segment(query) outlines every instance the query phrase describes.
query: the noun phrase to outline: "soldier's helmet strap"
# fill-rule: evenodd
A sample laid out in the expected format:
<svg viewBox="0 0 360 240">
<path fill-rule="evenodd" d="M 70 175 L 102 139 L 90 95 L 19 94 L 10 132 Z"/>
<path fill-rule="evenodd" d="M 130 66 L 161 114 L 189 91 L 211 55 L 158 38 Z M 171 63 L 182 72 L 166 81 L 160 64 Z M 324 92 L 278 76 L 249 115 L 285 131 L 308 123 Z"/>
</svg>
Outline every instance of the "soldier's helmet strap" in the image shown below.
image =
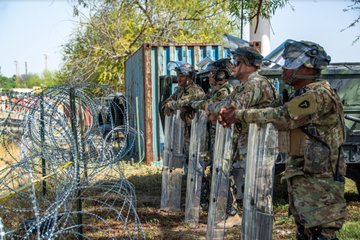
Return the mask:
<svg viewBox="0 0 360 240">
<path fill-rule="evenodd" d="M 299 68 L 296 69 L 295 68 L 291 76 L 290 75 L 290 79 L 285 82 L 290 85 L 294 82 L 295 78 L 296 79 L 311 80 L 314 80 L 318 78 L 320 75 L 320 73 L 312 75 L 304 75 L 298 74 L 299 70 Z"/>
</svg>

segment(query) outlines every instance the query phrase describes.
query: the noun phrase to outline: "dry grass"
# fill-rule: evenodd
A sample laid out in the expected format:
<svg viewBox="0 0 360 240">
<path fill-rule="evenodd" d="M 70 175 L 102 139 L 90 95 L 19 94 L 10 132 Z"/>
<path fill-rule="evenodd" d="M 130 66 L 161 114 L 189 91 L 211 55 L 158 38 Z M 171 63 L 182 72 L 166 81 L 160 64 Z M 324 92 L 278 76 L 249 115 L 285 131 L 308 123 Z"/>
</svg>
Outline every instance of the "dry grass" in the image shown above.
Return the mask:
<svg viewBox="0 0 360 240">
<path fill-rule="evenodd" d="M 0 136 L 0 169 L 1 169 L 12 164 L 18 159 L 20 158 L 20 150 L 17 144 L 6 138 L 2 136 Z"/>
<path fill-rule="evenodd" d="M 161 168 L 156 166 L 134 165 L 135 166 L 125 165 L 125 175 L 129 181 L 133 183 L 136 189 L 136 193 L 138 202 L 138 212 L 145 232 L 148 239 L 205 239 L 206 232 L 207 213 L 201 212 L 199 226 L 195 229 L 190 228 L 184 221 L 184 211 L 177 213 L 167 213 L 159 211 L 161 191 Z M 288 216 L 288 209 L 286 188 L 285 184 L 281 184 L 277 176 L 276 181 L 274 197 L 274 205 L 275 225 L 273 231 L 273 240 L 288 239 L 295 239 L 295 226 L 293 218 Z M 338 235 L 339 239 L 346 240 L 351 240 L 360 239 L 360 198 L 353 181 L 347 178 L 346 185 L 346 194 L 348 215 L 344 226 Z M 239 239 L 241 230 L 239 226 L 226 231 L 226 239 Z"/>
<path fill-rule="evenodd" d="M 168 213 L 159 211 L 161 191 L 161 167 L 155 166 L 136 165 L 123 164 L 124 174 L 127 179 L 135 186 L 136 192 L 138 214 L 143 228 L 148 239 L 205 239 L 206 233 L 207 212 L 201 212 L 199 226 L 194 229 L 189 227 L 184 221 L 184 211 L 177 213 Z M 293 219 L 288 217 L 288 211 L 286 187 L 280 183 L 277 178 L 274 204 L 275 225 L 273 231 L 273 239 L 294 239 L 295 227 Z M 346 185 L 346 194 L 348 215 L 344 226 L 338 235 L 339 239 L 351 240 L 360 239 L 360 198 L 353 181 L 347 178 Z M 110 235 L 121 238 L 125 236 L 118 231 L 122 226 L 120 222 L 115 220 L 109 220 L 111 223 L 110 227 L 105 230 L 101 224 L 95 219 L 89 218 L 84 220 L 90 227 L 84 229 L 90 239 L 108 239 Z M 112 214 L 109 214 L 99 206 L 93 203 L 88 202 L 83 205 L 85 209 L 93 211 L 94 210 L 101 215 L 112 217 Z M 226 239 L 239 239 L 241 229 L 239 226 L 226 231 Z M 12 163 L 14 158 L 6 159 L 5 148 L 0 148 L 0 168 Z M 11 226 L 15 226 L 22 220 L 14 214 L 10 215 L 6 212 L 5 222 Z M 12 202 L 19 206 L 22 204 L 26 206 L 26 199 L 19 198 Z M 97 195 L 101 198 L 101 193 L 89 192 L 84 194 L 91 196 Z M 8 148 L 15 152 L 17 148 L 15 144 L 9 144 Z M 8 201 L 9 207 L 13 207 L 12 203 Z M 131 220 L 129 223 L 131 228 Z M 22 218 L 27 217 L 23 215 Z"/>
</svg>

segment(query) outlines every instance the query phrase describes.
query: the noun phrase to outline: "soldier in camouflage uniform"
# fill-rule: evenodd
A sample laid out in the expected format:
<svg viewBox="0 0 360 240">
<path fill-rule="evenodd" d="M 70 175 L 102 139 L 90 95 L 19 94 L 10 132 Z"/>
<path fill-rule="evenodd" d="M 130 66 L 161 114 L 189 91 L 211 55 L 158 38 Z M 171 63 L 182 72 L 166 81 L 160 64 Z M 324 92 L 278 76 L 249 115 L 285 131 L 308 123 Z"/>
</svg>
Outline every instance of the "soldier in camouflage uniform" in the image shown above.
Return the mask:
<svg viewBox="0 0 360 240">
<path fill-rule="evenodd" d="M 221 102 L 216 103 L 209 105 L 208 110 L 210 113 L 210 118 L 216 118 L 219 112 L 224 106 L 228 106 L 230 103 L 235 105 L 238 109 L 259 108 L 266 107 L 273 103 L 277 98 L 277 93 L 271 80 L 263 76 L 258 73 L 263 57 L 255 48 L 249 47 L 240 47 L 231 53 L 233 53 L 233 62 L 234 66 L 232 72 L 233 76 L 239 79 L 241 83 L 232 93 Z M 225 223 L 225 227 L 230 227 L 241 224 L 241 219 L 237 212 L 236 195 L 236 191 L 242 191 L 238 195 L 242 196 L 245 173 L 248 136 L 248 124 L 235 124 L 233 141 L 234 149 L 234 161 L 231 172 L 230 182 L 231 186 L 228 201 L 228 208 L 227 212 L 229 216 Z M 235 186 L 240 183 L 240 181 L 242 186 Z M 238 180 L 234 181 L 236 177 Z"/>
<path fill-rule="evenodd" d="M 186 158 L 186 163 L 188 160 L 189 147 L 191 128 L 191 122 L 193 115 L 193 111 L 187 107 L 192 101 L 202 98 L 204 96 L 204 92 L 202 88 L 198 85 L 193 82 L 193 80 L 195 73 L 193 66 L 187 63 L 179 61 L 180 62 L 170 62 L 168 68 L 170 71 L 173 70 L 177 73 L 178 87 L 174 93 L 167 99 L 163 103 L 161 108 L 164 113 L 169 116 L 178 110 L 181 110 L 181 117 L 183 121 L 185 121 L 185 131 L 184 142 L 185 140 L 184 149 L 184 154 Z"/>
<path fill-rule="evenodd" d="M 213 90 L 202 99 L 197 101 L 193 101 L 191 104 L 192 108 L 206 110 L 208 105 L 222 100 L 227 96 L 233 91 L 233 87 L 228 81 L 231 75 L 232 64 L 230 58 L 223 58 L 209 64 L 210 66 L 205 69 L 209 72 L 208 74 L 209 82 Z"/>
<path fill-rule="evenodd" d="M 231 107 L 221 112 L 218 120 L 227 126 L 235 122 L 246 123 L 273 123 L 279 130 L 288 131 L 290 138 L 289 150 L 285 173 L 282 179 L 287 180 L 289 193 L 289 205 L 290 213 L 294 216 L 297 227 L 296 239 L 300 240 L 304 239 L 317 240 L 337 240 L 335 232 L 342 227 L 346 214 L 346 202 L 344 198 L 344 183 L 345 165 L 341 148 L 345 137 L 343 107 L 340 99 L 327 81 L 318 79 L 322 70 L 329 64 L 330 58 L 321 46 L 315 43 L 306 41 L 296 41 L 290 40 L 285 46 L 283 57 L 285 61 L 283 68 L 283 80 L 295 89 L 288 102 L 279 107 L 273 108 L 242 110 Z"/>
<path fill-rule="evenodd" d="M 233 87 L 228 81 L 231 75 L 232 64 L 230 58 L 223 58 L 209 64 L 206 68 L 201 74 L 208 73 L 208 77 L 211 88 L 212 88 L 210 92 L 204 96 L 202 100 L 195 101 L 191 103 L 191 107 L 196 110 L 205 110 L 209 104 L 220 101 L 230 94 L 233 90 Z M 205 165 L 201 191 L 200 204 L 203 209 L 207 211 L 209 204 L 209 200 L 211 177 L 211 170 L 213 151 L 214 141 L 215 139 L 216 125 L 210 121 L 208 123 L 208 134 L 207 138 L 208 146 L 207 145 L 208 152 Z"/>
</svg>

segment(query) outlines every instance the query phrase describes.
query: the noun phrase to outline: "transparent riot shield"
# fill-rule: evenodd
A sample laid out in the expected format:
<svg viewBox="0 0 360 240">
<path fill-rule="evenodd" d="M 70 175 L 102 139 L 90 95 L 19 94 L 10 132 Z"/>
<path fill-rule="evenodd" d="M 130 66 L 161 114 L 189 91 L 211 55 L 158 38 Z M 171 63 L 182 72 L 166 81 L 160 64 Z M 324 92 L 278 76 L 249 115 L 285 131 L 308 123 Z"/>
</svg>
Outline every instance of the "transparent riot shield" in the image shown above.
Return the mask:
<svg viewBox="0 0 360 240">
<path fill-rule="evenodd" d="M 180 117 L 180 113 L 179 109 L 176 113 L 169 117 L 165 117 L 165 136 L 163 161 L 162 178 L 162 185 L 161 204 L 160 208 L 165 211 L 173 211 L 180 210 L 181 190 L 181 186 L 183 171 L 185 157 L 183 153 L 184 143 L 184 133 L 185 129 L 184 124 Z"/>
<path fill-rule="evenodd" d="M 169 198 L 169 162 L 171 161 L 172 155 L 172 145 L 173 125 L 173 115 L 169 116 L 165 116 L 164 140 L 163 160 L 162 177 L 162 185 L 161 204 L 160 208 L 165 208 L 168 206 Z"/>
<path fill-rule="evenodd" d="M 205 111 L 199 110 L 195 115 L 192 121 L 189 154 L 188 172 L 187 181 L 186 195 L 185 216 L 185 222 L 189 224 L 191 227 L 195 227 L 198 223 L 199 219 L 200 204 L 200 200 L 202 181 L 205 163 L 204 164 L 204 159 L 206 152 L 206 145 L 207 123 L 208 119 Z"/>
<path fill-rule="evenodd" d="M 272 124 L 256 125 L 258 124 L 250 124 L 249 130 L 248 149 L 247 161 L 245 179 L 245 185 L 243 205 L 242 234 L 242 240 L 272 240 L 273 216 L 273 207 L 272 203 L 275 167 L 275 161 L 278 154 L 278 132 Z"/>
<path fill-rule="evenodd" d="M 245 159 L 241 161 L 235 161 L 232 165 L 232 169 L 231 174 L 234 178 L 235 184 L 237 189 L 236 196 L 235 196 L 237 200 L 243 200 L 243 193 L 242 189 L 244 189 L 245 179 L 246 161 L 246 159 Z"/>
<path fill-rule="evenodd" d="M 207 234 L 206 239 L 223 239 L 225 231 L 225 224 L 227 201 L 229 189 L 229 177 L 231 164 L 232 154 L 232 146 L 233 128 L 225 128 L 217 122 L 216 131 L 216 135 L 215 139 L 214 152 L 212 174 L 211 185 L 210 202 L 208 215 L 207 230 Z"/>
</svg>

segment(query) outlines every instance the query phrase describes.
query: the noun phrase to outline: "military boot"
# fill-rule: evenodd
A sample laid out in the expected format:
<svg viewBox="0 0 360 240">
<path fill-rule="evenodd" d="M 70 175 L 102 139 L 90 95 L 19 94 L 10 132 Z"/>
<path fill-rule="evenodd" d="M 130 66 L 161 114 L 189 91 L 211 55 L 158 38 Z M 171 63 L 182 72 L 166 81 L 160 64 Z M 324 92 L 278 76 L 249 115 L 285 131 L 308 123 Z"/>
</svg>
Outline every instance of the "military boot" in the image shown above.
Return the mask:
<svg viewBox="0 0 360 240">
<path fill-rule="evenodd" d="M 209 196 L 210 188 L 208 182 L 203 178 L 202 182 L 200 198 L 200 205 L 203 211 L 208 211 L 209 205 Z"/>
<path fill-rule="evenodd" d="M 230 215 L 227 216 L 226 220 L 222 221 L 215 226 L 218 228 L 224 228 L 226 229 L 231 228 L 235 226 L 240 226 L 242 221 L 242 218 L 238 215 L 240 214 L 236 214 L 232 216 Z"/>
<path fill-rule="evenodd" d="M 316 227 L 311 229 L 311 236 L 310 240 L 338 240 L 338 238 L 336 236 L 335 231 L 330 231 L 330 232 L 320 228 Z"/>
<path fill-rule="evenodd" d="M 309 239 L 312 240 L 339 240 L 337 237 L 333 238 L 329 238 L 322 235 L 317 235 L 319 236 L 313 236 Z"/>
<path fill-rule="evenodd" d="M 297 240 L 309 240 L 309 239 L 305 234 L 305 229 L 303 225 L 299 224 L 297 224 L 296 239 Z"/>
<path fill-rule="evenodd" d="M 223 221 L 217 224 L 217 228 L 232 228 L 233 226 L 237 226 L 241 225 L 241 218 L 238 213 L 236 206 L 236 203 L 235 205 L 231 194 L 229 194 L 226 210 L 226 219 Z"/>
</svg>

